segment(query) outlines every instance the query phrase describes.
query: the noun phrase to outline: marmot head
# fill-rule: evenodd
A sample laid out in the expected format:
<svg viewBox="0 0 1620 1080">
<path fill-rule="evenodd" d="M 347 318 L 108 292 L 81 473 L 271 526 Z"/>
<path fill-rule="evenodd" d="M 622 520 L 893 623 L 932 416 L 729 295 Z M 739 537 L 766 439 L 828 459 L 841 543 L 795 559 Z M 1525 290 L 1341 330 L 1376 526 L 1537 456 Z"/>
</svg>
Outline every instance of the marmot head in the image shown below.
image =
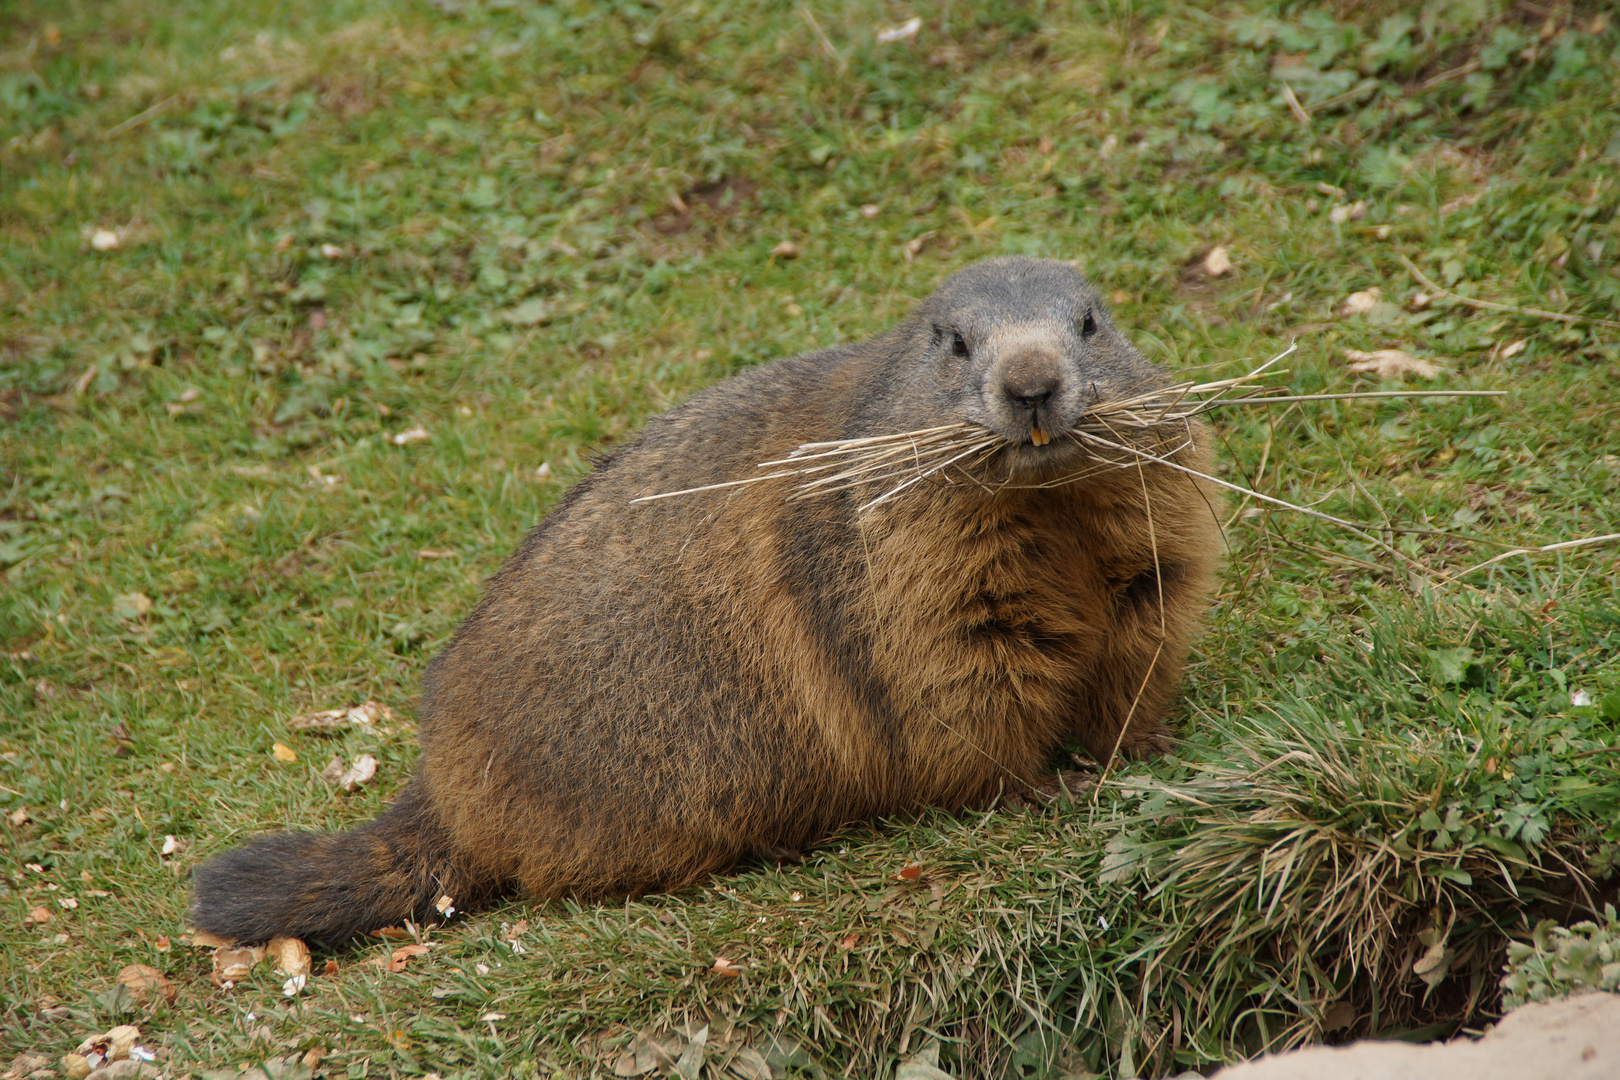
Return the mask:
<svg viewBox="0 0 1620 1080">
<path fill-rule="evenodd" d="M 1026 464 L 1065 452 L 1066 439 L 1045 449 L 1053 438 L 1073 429 L 1091 403 L 1163 386 L 1170 380 L 1163 370 L 1146 360 L 1115 328 L 1101 300 L 1079 272 L 1060 262 L 1013 256 L 982 261 L 950 277 L 907 321 L 914 350 L 923 339 L 925 355 L 912 357 L 934 375 L 932 388 L 921 378 L 908 383 L 909 406 L 941 422 L 966 419 L 1005 437 Z"/>
</svg>

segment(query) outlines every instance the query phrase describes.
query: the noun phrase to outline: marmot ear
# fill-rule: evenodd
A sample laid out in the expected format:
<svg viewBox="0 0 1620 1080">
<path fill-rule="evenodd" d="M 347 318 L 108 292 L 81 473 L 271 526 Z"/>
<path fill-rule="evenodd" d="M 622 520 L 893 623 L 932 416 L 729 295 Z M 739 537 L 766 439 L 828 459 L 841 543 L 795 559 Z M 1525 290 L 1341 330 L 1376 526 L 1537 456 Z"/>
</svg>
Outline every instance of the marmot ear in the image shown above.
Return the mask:
<svg viewBox="0 0 1620 1080">
<path fill-rule="evenodd" d="M 1094 313 L 1089 308 L 1084 314 L 1080 322 L 1080 332 L 1083 339 L 1089 338 L 1097 332 L 1098 326 Z"/>
</svg>

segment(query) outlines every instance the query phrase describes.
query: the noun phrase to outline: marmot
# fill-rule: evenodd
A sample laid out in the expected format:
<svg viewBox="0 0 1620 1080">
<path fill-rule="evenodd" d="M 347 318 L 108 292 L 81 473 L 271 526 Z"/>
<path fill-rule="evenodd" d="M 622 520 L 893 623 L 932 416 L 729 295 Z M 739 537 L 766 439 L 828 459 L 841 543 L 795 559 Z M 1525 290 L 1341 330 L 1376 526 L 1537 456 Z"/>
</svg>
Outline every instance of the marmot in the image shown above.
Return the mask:
<svg viewBox="0 0 1620 1080">
<path fill-rule="evenodd" d="M 1220 547 L 1213 489 L 1185 473 L 1139 459 L 1104 465 L 1073 432 L 1095 404 L 1170 385 L 1169 376 L 1129 345 L 1081 274 L 1059 262 L 1001 257 L 963 269 L 886 335 L 747 369 L 649 422 L 640 437 L 605 457 L 528 535 L 423 679 L 420 759 L 411 783 L 377 820 L 342 834 L 273 834 L 211 860 L 195 871 L 195 925 L 244 942 L 286 935 L 330 946 L 405 919 L 429 920 L 443 895 L 464 909 L 511 890 L 536 898 L 603 898 L 673 888 L 757 856 L 802 849 L 848 823 L 932 807 L 971 808 L 1040 783 L 1069 739 L 1104 763 L 1117 753 L 1140 757 L 1169 747 L 1163 713 L 1207 604 Z M 801 480 L 759 470 L 805 444 L 958 428 L 975 433 L 980 450 L 897 493 L 910 461 L 795 498 Z M 1155 451 L 1207 473 L 1209 431 L 1191 420 Z M 697 488 L 705 490 L 652 502 L 634 499 Z"/>
</svg>

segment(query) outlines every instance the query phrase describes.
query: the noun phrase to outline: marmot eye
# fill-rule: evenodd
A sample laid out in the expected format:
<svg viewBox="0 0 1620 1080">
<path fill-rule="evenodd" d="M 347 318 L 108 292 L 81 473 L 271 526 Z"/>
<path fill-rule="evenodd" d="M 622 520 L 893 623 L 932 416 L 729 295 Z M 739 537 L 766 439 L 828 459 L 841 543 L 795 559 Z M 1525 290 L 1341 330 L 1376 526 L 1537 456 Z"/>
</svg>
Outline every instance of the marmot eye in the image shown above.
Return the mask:
<svg viewBox="0 0 1620 1080">
<path fill-rule="evenodd" d="M 969 347 L 964 337 L 959 331 L 952 330 L 952 349 L 953 355 L 961 357 L 966 357 L 970 355 Z"/>
<path fill-rule="evenodd" d="M 1097 331 L 1097 324 L 1092 312 L 1087 311 L 1083 317 L 1081 324 L 1080 331 L 1083 338 L 1088 338 L 1094 335 Z"/>
</svg>

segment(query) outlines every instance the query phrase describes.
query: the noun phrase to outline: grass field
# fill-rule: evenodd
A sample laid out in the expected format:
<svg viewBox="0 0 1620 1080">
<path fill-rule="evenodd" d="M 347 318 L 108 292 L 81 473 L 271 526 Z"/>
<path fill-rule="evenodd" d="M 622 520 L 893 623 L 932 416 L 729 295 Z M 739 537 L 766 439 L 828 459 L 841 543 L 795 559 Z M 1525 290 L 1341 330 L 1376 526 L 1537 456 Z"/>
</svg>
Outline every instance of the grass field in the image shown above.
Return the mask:
<svg viewBox="0 0 1620 1080">
<path fill-rule="evenodd" d="M 1027 1077 L 1166 1075 L 1312 1039 L 1447 1033 L 1491 1018 L 1508 938 L 1612 895 L 1620 845 L 1620 563 L 1611 544 L 1506 559 L 1455 582 L 1444 577 L 1507 550 L 1620 532 L 1620 32 L 1601 4 L 1485 0 L 1309 5 L 1064 2 L 684 5 L 678 2 L 0 0 L 0 801 L 7 887 L 0 908 L 0 1065 L 26 1052 L 54 1071 L 84 1036 L 133 1022 L 167 1075 L 227 1078 L 596 1075 Z M 1233 502 L 1228 571 L 1175 718 L 1185 739 L 1175 758 L 1127 768 L 1082 806 L 884 823 L 834 838 L 799 867 L 754 867 L 678 894 L 603 906 L 501 907 L 431 931 L 429 951 L 388 972 L 389 942 L 338 954 L 292 998 L 267 964 L 229 991 L 211 985 L 208 953 L 184 944 L 190 867 L 261 830 L 340 827 L 373 817 L 411 771 L 418 678 L 504 556 L 601 449 L 728 371 L 883 329 L 956 267 L 1004 252 L 1079 260 L 1145 353 L 1204 378 L 1232 377 L 1299 340 L 1278 383 L 1302 392 L 1406 387 L 1507 390 L 1502 398 L 1322 402 L 1222 414 L 1223 478 L 1369 525 L 1408 561 L 1308 517 Z M 292 716 L 369 700 L 398 717 L 329 736 L 290 729 Z M 1400 349 L 1441 369 L 1403 384 L 1348 370 L 1346 350 Z M 344 794 L 319 775 L 330 759 L 372 754 L 377 780 Z M 116 986 L 126 964 L 158 968 L 179 992 L 172 1003 Z"/>
</svg>

